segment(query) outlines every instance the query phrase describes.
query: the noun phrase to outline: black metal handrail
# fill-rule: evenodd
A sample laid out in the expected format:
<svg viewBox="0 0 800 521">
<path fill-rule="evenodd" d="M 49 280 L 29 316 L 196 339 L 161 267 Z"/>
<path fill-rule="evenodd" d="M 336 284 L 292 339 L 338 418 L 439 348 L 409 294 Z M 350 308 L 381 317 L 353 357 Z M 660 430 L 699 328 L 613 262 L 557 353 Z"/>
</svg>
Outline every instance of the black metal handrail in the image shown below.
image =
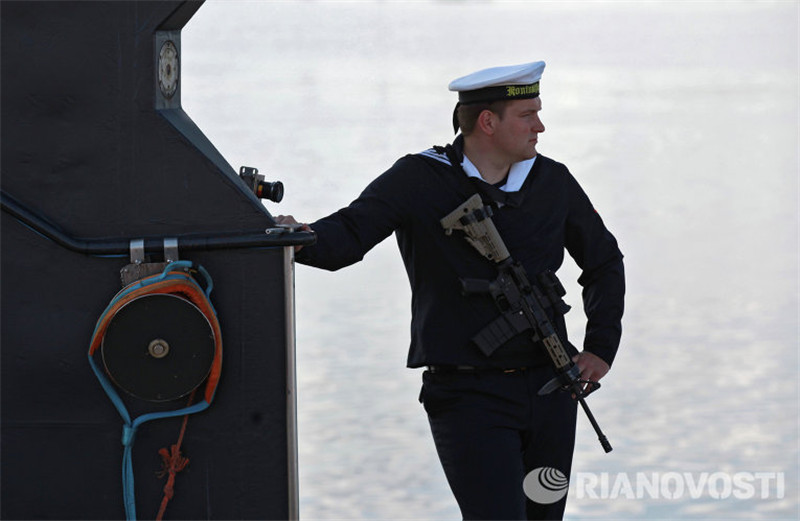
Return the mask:
<svg viewBox="0 0 800 521">
<path fill-rule="evenodd" d="M 161 237 L 146 237 L 99 239 L 76 238 L 68 234 L 45 218 L 31 210 L 6 193 L 0 190 L 0 202 L 2 210 L 33 230 L 69 250 L 86 255 L 129 255 L 132 240 L 144 240 L 144 253 L 157 253 L 163 251 L 165 238 L 178 239 L 178 251 L 199 251 L 272 247 L 299 246 L 314 244 L 317 235 L 308 231 L 293 231 L 287 228 L 276 227 L 266 229 L 263 233 L 222 232 L 206 234 L 165 235 Z"/>
</svg>

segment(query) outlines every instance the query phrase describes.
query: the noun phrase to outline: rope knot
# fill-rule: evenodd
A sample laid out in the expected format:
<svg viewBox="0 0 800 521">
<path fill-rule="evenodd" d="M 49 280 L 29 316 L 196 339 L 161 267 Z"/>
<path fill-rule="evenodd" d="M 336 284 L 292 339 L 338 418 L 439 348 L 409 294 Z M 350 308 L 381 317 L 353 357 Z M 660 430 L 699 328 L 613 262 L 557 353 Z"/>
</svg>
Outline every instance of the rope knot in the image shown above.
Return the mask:
<svg viewBox="0 0 800 521">
<path fill-rule="evenodd" d="M 163 489 L 164 495 L 158 512 L 156 517 L 156 521 L 162 521 L 167 504 L 174 497 L 174 486 L 176 474 L 184 469 L 189 463 L 189 459 L 181 455 L 180 449 L 184 437 L 189 416 L 188 414 L 183 417 L 181 429 L 176 444 L 172 444 L 169 451 L 165 448 L 161 448 L 158 452 L 162 459 L 162 468 L 158 474 L 158 479 L 168 475 L 167 481 Z M 195 393 L 194 389 L 189 398 L 188 403 L 192 403 Z"/>
<path fill-rule="evenodd" d="M 173 475 L 185 469 L 190 460 L 182 455 L 177 444 L 173 444 L 168 452 L 166 448 L 161 448 L 158 452 L 162 459 L 162 467 L 157 476 L 158 478 L 162 478 L 167 475 Z"/>
<path fill-rule="evenodd" d="M 123 445 L 127 447 L 133 444 L 136 431 L 136 428 L 128 424 L 124 424 L 123 427 L 122 439 L 121 440 Z"/>
</svg>

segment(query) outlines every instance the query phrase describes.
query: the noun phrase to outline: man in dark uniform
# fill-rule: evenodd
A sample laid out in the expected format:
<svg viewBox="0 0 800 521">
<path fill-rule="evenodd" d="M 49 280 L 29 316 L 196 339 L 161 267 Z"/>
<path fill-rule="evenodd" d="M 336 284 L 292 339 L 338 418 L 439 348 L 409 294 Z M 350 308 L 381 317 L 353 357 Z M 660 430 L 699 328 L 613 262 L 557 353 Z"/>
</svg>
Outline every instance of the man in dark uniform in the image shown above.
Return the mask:
<svg viewBox="0 0 800 521">
<path fill-rule="evenodd" d="M 538 396 L 538 390 L 554 376 L 545 350 L 526 333 L 513 337 L 488 356 L 473 343 L 472 338 L 499 315 L 492 297 L 461 294 L 460 278 L 494 280 L 497 268 L 469 245 L 462 236 L 446 234 L 439 221 L 476 193 L 495 208 L 493 220 L 510 253 L 532 277 L 547 270 L 556 271 L 562 264 L 565 248 L 580 267 L 587 327 L 582 353 L 568 343 L 564 317 L 549 308 L 548 315 L 585 380 L 598 381 L 609 371 L 620 341 L 624 294 L 622 254 L 583 190 L 564 165 L 536 153 L 537 138 L 545 129 L 540 119 L 539 82 L 545 63 L 535 63 L 486 69 L 453 81 L 449 90 L 460 92 L 453 125 L 463 131 L 452 144 L 405 156 L 375 180 L 347 207 L 308 226 L 318 234 L 317 243 L 297 251 L 297 262 L 334 271 L 359 261 L 375 245 L 395 232 L 412 290 L 412 335 L 407 364 L 410 368 L 426 367 L 420 398 L 427 412 L 436 447 L 451 488 L 465 519 L 560 519 L 563 514 L 575 440 L 576 403 L 566 392 Z M 522 486 L 527 475 L 545 470 L 557 486 L 543 495 Z M 297 223 L 290 216 L 278 216 L 278 223 Z"/>
</svg>

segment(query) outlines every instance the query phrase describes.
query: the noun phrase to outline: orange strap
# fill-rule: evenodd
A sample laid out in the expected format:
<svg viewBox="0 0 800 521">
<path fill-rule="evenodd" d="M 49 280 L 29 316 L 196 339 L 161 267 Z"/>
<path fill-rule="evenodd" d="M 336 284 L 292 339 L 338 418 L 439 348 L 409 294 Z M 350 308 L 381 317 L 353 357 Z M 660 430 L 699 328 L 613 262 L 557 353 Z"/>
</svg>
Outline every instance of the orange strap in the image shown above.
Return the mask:
<svg viewBox="0 0 800 521">
<path fill-rule="evenodd" d="M 207 381 L 204 396 L 204 401 L 211 403 L 221 374 L 222 352 L 222 338 L 219 323 L 215 312 L 206 296 L 197 284 L 191 280 L 189 275 L 181 271 L 173 271 L 168 275 L 181 277 L 167 279 L 142 286 L 114 301 L 113 305 L 106 310 L 101 320 L 97 325 L 89 350 L 89 355 L 92 356 L 100 345 L 111 320 L 122 307 L 134 299 L 144 295 L 155 294 L 176 294 L 185 298 L 198 307 L 211 324 L 215 339 L 215 350 L 214 357 Z"/>
</svg>

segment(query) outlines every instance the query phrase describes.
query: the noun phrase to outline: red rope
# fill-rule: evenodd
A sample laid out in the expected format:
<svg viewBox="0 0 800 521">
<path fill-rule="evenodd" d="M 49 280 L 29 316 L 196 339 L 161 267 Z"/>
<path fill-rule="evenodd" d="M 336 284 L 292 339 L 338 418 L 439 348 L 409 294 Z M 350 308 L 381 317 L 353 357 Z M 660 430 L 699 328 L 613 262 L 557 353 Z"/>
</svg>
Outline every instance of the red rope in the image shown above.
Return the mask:
<svg viewBox="0 0 800 521">
<path fill-rule="evenodd" d="M 189 415 L 187 413 L 183 419 L 181 428 L 177 443 L 172 445 L 169 451 L 165 448 L 161 448 L 158 452 L 162 459 L 162 469 L 157 475 L 160 479 L 169 474 L 167 481 L 163 489 L 164 495 L 158 513 L 156 517 L 156 521 L 162 521 L 168 502 L 174 497 L 174 486 L 176 474 L 184 469 L 189 463 L 189 459 L 181 455 L 180 449 L 185 433 Z M 187 406 L 191 404 L 194 397 L 195 391 L 193 390 L 190 396 Z"/>
</svg>

